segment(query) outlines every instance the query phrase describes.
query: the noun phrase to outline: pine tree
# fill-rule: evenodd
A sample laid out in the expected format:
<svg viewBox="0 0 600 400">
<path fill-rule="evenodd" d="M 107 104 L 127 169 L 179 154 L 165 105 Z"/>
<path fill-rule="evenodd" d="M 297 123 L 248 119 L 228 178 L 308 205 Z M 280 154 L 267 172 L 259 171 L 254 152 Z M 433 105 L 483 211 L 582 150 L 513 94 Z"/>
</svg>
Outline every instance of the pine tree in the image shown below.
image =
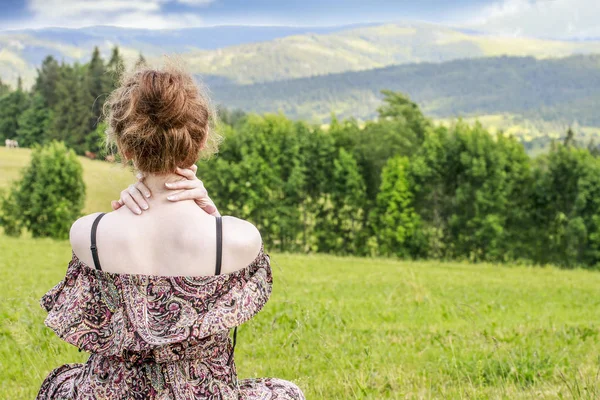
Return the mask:
<svg viewBox="0 0 600 400">
<path fill-rule="evenodd" d="M 47 56 L 44 60 L 40 69 L 38 69 L 38 75 L 33 88 L 33 92 L 39 93 L 44 100 L 47 107 L 54 108 L 58 102 L 57 86 L 61 78 L 61 67 L 57 61 L 51 56 Z"/>
<path fill-rule="evenodd" d="M 138 69 L 146 65 L 147 62 L 145 58 L 142 53 L 140 53 L 138 58 L 135 64 L 135 68 Z"/>
<path fill-rule="evenodd" d="M 38 93 L 33 95 L 30 107 L 25 110 L 18 119 L 18 127 L 16 136 L 20 146 L 26 147 L 30 147 L 36 144 L 42 144 L 48 141 L 50 127 L 52 123 L 52 111 L 46 105 L 45 99 Z"/>
<path fill-rule="evenodd" d="M 13 139 L 17 136 L 17 132 L 19 127 L 19 118 L 29 105 L 29 99 L 27 94 L 23 91 L 21 78 L 19 78 L 18 83 L 17 90 L 9 93 L 0 98 L 0 140 L 4 141 L 5 138 Z"/>
<path fill-rule="evenodd" d="M 11 89 L 9 85 L 4 83 L 0 77 L 0 97 L 1 97 L 9 93 Z"/>
<path fill-rule="evenodd" d="M 89 92 L 86 80 L 85 68 L 77 64 L 73 66 L 63 66 L 62 71 L 61 78 L 57 86 L 57 90 L 59 101 L 55 107 L 53 120 L 49 136 L 53 139 L 63 141 L 71 148 L 75 150 L 78 154 L 82 154 L 87 150 L 88 140 L 87 136 L 95 134 L 90 129 L 90 119 L 93 118 L 92 109 L 93 100 Z"/>
<path fill-rule="evenodd" d="M 87 131 L 91 132 L 95 131 L 102 114 L 102 108 L 105 100 L 108 94 L 106 90 L 108 77 L 105 69 L 104 62 L 101 57 L 98 47 L 95 47 L 90 61 L 87 67 L 86 82 L 89 92 L 89 98 L 93 100 L 91 107 L 91 116 Z M 96 152 L 99 150 L 96 140 L 86 140 L 86 150 Z"/>
<path fill-rule="evenodd" d="M 566 147 L 573 146 L 577 146 L 577 143 L 575 139 L 575 134 L 572 128 L 570 127 L 569 127 L 565 138 L 563 144 Z"/>
<path fill-rule="evenodd" d="M 105 92 L 109 93 L 118 87 L 122 76 L 125 70 L 125 66 L 124 61 L 120 53 L 118 46 L 114 46 L 112 50 L 110 59 L 106 66 L 106 69 L 108 77 L 106 85 Z"/>
</svg>

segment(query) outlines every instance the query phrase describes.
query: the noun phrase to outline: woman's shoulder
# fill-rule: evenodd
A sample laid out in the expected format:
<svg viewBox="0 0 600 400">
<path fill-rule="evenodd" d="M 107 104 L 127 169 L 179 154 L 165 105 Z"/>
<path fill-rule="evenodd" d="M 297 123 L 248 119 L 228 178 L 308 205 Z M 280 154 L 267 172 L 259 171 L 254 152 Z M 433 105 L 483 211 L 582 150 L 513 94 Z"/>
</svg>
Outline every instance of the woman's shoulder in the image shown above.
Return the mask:
<svg viewBox="0 0 600 400">
<path fill-rule="evenodd" d="M 233 254 L 241 260 L 254 260 L 261 250 L 262 244 L 261 234 L 255 225 L 248 221 L 238 218 L 226 215 L 223 219 L 223 242 L 225 250 Z"/>
<path fill-rule="evenodd" d="M 90 214 L 81 217 L 72 224 L 69 235 L 72 248 L 76 254 L 84 254 L 85 250 L 88 249 L 91 244 L 91 229 L 94 221 L 102 212 L 97 212 Z"/>
</svg>

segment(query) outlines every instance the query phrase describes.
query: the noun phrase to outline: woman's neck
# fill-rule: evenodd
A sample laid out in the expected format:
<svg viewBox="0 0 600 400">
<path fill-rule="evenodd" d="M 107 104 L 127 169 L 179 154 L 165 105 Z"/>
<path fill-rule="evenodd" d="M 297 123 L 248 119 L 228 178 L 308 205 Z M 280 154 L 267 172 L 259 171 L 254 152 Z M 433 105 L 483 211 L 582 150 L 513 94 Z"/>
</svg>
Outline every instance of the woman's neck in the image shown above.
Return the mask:
<svg viewBox="0 0 600 400">
<path fill-rule="evenodd" d="M 165 185 L 165 183 L 170 182 L 175 182 L 185 180 L 185 178 L 177 174 L 173 173 L 167 174 L 146 174 L 143 181 L 148 188 L 151 192 L 153 197 L 158 196 L 162 194 L 172 194 L 174 190 L 169 190 Z"/>
</svg>

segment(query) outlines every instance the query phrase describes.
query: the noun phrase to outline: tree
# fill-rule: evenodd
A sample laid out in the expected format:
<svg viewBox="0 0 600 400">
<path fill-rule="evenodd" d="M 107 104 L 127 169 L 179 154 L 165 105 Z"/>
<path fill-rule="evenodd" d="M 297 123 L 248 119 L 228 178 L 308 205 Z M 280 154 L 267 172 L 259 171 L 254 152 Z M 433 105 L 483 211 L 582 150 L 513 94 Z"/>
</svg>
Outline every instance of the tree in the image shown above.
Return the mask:
<svg viewBox="0 0 600 400">
<path fill-rule="evenodd" d="M 362 176 L 359 171 L 356 161 L 352 155 L 344 149 L 340 149 L 337 157 L 334 161 L 333 173 L 329 188 L 322 200 L 322 209 L 317 215 L 317 225 L 318 250 L 324 252 L 332 252 L 342 254 L 352 254 L 359 255 L 367 253 L 367 239 L 364 221 L 364 208 L 366 200 L 365 191 L 365 186 Z"/>
<path fill-rule="evenodd" d="M 62 76 L 61 73 L 61 67 L 57 61 L 55 60 L 53 56 L 49 55 L 43 61 L 40 69 L 38 69 L 38 75 L 33 88 L 33 92 L 39 93 L 45 101 L 45 105 L 50 108 L 54 108 L 58 102 L 59 98 L 57 91 L 57 86 Z"/>
<path fill-rule="evenodd" d="M 145 58 L 142 53 L 140 53 L 138 58 L 135 64 L 135 68 L 138 69 L 146 65 L 147 62 Z"/>
<path fill-rule="evenodd" d="M 2 79 L 0 79 L 0 98 L 5 95 L 9 93 L 11 89 L 9 85 L 2 82 Z"/>
<path fill-rule="evenodd" d="M 111 56 L 106 66 L 106 70 L 108 77 L 106 85 L 105 92 L 109 93 L 118 87 L 122 76 L 125 70 L 125 64 L 123 59 L 120 53 L 118 46 L 114 46 L 111 53 Z"/>
<path fill-rule="evenodd" d="M 30 107 L 25 110 L 18 118 L 18 125 L 16 137 L 19 142 L 20 146 L 26 147 L 30 147 L 36 144 L 43 144 L 49 140 L 49 130 L 52 123 L 52 111 L 46 105 L 44 98 L 38 93 L 33 95 Z"/>
<path fill-rule="evenodd" d="M 412 101 L 405 94 L 388 90 L 382 90 L 381 92 L 384 96 L 383 101 L 383 105 L 377 109 L 378 113 L 380 119 L 392 120 L 406 125 L 415 135 L 416 144 L 419 145 L 424 141 L 427 130 L 432 124 L 422 113 L 418 105 Z"/>
<path fill-rule="evenodd" d="M 453 201 L 454 191 L 453 177 L 447 169 L 450 164 L 449 158 L 450 142 L 448 128 L 440 127 L 431 131 L 417 153 L 411 158 L 408 171 L 414 197 L 414 206 L 422 221 L 422 231 L 427 241 L 427 257 L 438 259 L 447 257 L 452 246 L 448 237 L 448 220 L 452 211 L 451 206 Z"/>
<path fill-rule="evenodd" d="M 29 98 L 22 88 L 22 82 L 19 77 L 19 84 L 16 90 L 0 98 L 0 140 L 3 140 L 7 138 L 12 139 L 16 137 L 19 126 L 18 122 L 21 115 L 27 108 L 29 104 Z"/>
<path fill-rule="evenodd" d="M 95 47 L 90 61 L 87 66 L 85 82 L 89 92 L 89 98 L 93 100 L 91 104 L 91 114 L 87 131 L 91 132 L 95 130 L 102 115 L 102 107 L 108 94 L 106 90 L 107 86 L 107 77 L 104 62 L 100 54 L 98 47 Z M 97 152 L 99 150 L 93 141 L 88 141 L 87 151 Z"/>
<path fill-rule="evenodd" d="M 415 190 L 415 206 L 423 221 L 428 239 L 430 256 L 456 258 L 465 258 L 475 261 L 504 261 L 514 256 L 513 250 L 519 246 L 528 225 L 528 189 L 531 185 L 528 159 L 523 148 L 512 139 L 501 136 L 496 140 L 478 124 L 471 127 L 461 121 L 450 128 L 441 128 L 431 131 L 420 150 L 411 161 L 410 174 Z"/>
<path fill-rule="evenodd" d="M 371 214 L 370 222 L 377 238 L 378 250 L 380 254 L 405 258 L 422 256 L 425 245 L 421 227 L 420 218 L 413 208 L 413 195 L 408 178 L 409 159 L 405 157 L 395 157 L 388 160 L 382 172 L 382 182 L 377 198 L 376 205 Z"/>
<path fill-rule="evenodd" d="M 56 89 L 59 96 L 59 100 L 54 110 L 54 116 L 50 130 L 50 137 L 55 140 L 64 141 L 67 146 L 73 149 L 79 154 L 83 154 L 87 149 L 89 139 L 87 135 L 94 135 L 93 131 L 90 131 L 90 119 L 93 118 L 92 109 L 93 100 L 87 87 L 85 76 L 85 68 L 77 64 L 73 66 L 63 66 L 61 77 Z"/>
<path fill-rule="evenodd" d="M 573 146 L 577 147 L 577 143 L 575 139 L 575 135 L 573 129 L 570 127 L 569 127 L 565 138 L 563 144 L 566 147 Z"/>
<path fill-rule="evenodd" d="M 585 149 L 578 149 L 571 146 L 560 145 L 555 147 L 551 153 L 537 160 L 534 170 L 535 181 L 532 198 L 533 208 L 533 223 L 537 228 L 536 240 L 532 244 L 532 253 L 538 263 L 551 263 L 566 267 L 582 266 L 587 267 L 597 267 L 600 262 L 600 160 L 594 157 Z"/>
<path fill-rule="evenodd" d="M 84 204 L 85 190 L 82 173 L 82 167 L 74 152 L 59 142 L 52 142 L 43 147 L 36 147 L 32 153 L 29 166 L 25 169 L 22 177 L 16 184 L 2 203 L 2 223 L 6 224 L 10 218 L 15 218 L 15 212 L 19 220 L 17 224 L 11 223 L 12 233 L 15 233 L 14 226 L 19 233 L 21 226 L 27 228 L 34 237 L 51 237 L 61 239 L 68 238 L 70 228 L 72 224 L 80 215 Z"/>
</svg>

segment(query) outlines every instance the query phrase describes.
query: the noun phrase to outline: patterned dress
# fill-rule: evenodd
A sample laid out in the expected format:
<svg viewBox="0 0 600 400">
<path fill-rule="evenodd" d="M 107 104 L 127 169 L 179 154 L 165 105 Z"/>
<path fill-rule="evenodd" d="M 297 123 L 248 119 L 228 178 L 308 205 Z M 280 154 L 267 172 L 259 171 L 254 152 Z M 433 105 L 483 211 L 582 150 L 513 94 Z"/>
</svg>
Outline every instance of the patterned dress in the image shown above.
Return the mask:
<svg viewBox="0 0 600 400">
<path fill-rule="evenodd" d="M 49 312 L 45 322 L 61 339 L 91 354 L 86 363 L 64 365 L 52 371 L 42 384 L 37 399 L 170 399 L 236 399 L 295 400 L 304 399 L 301 390 L 291 382 L 273 378 L 238 380 L 233 359 L 233 346 L 229 333 L 231 329 L 249 320 L 262 309 L 271 294 L 272 280 L 269 257 L 262 248 L 257 258 L 245 268 L 229 274 L 195 277 L 171 277 L 112 273 L 92 268 L 78 259 L 74 254 L 64 279 L 42 297 L 41 305 Z"/>
</svg>

